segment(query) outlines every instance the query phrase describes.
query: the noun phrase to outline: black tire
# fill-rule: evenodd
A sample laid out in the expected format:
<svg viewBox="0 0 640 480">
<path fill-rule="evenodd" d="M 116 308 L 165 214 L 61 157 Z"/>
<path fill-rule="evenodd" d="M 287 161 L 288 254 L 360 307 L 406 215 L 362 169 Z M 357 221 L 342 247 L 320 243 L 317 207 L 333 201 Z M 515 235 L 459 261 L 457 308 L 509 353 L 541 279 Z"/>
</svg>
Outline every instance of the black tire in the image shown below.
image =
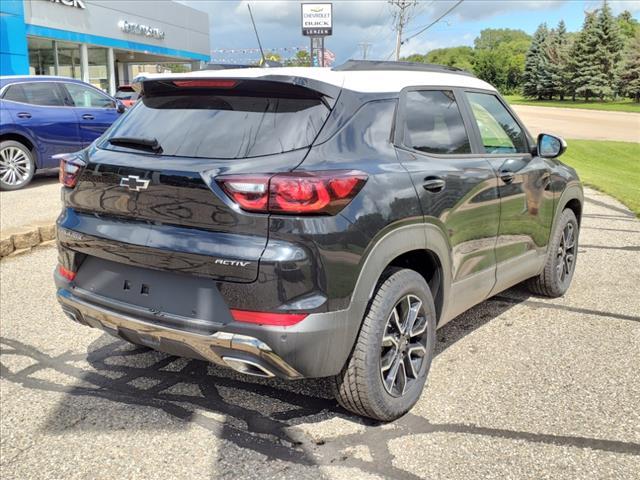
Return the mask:
<svg viewBox="0 0 640 480">
<path fill-rule="evenodd" d="M 17 190 L 24 187 L 30 183 L 35 173 L 36 167 L 33 153 L 26 146 L 19 142 L 11 140 L 0 142 L 0 190 L 5 191 Z"/>
<path fill-rule="evenodd" d="M 556 229 L 548 247 L 547 258 L 543 271 L 539 276 L 529 279 L 526 284 L 529 290 L 534 294 L 553 298 L 562 296 L 570 286 L 577 260 L 578 250 L 579 226 L 574 212 L 570 209 L 565 209 L 560 215 Z M 572 242 L 567 242 L 568 231 L 572 232 Z"/>
<path fill-rule="evenodd" d="M 395 269 L 379 287 L 364 319 L 352 353 L 341 373 L 334 378 L 334 394 L 342 407 L 359 415 L 382 421 L 395 420 L 410 410 L 418 400 L 423 390 L 432 360 L 436 339 L 436 312 L 430 289 L 423 277 L 415 271 L 404 269 Z M 405 334 L 410 336 L 407 350 L 406 338 L 395 334 L 400 324 L 394 321 L 394 311 L 400 316 L 409 309 L 418 312 L 412 331 L 418 332 L 424 324 L 426 328 L 423 335 L 412 336 L 410 332 Z M 397 362 L 397 378 L 392 382 L 383 383 L 383 375 L 390 379 Z M 398 353 L 403 347 L 406 353 L 399 361 Z M 390 337 L 396 338 L 395 343 L 388 346 Z M 383 373 L 383 368 L 390 362 L 391 366 Z M 409 325 L 411 316 L 407 314 L 408 319 L 404 325 Z M 423 355 L 418 344 L 425 346 Z M 383 346 L 383 336 L 388 345 Z M 404 384 L 401 382 L 404 371 Z M 405 326 L 405 333 L 410 328 Z M 421 303 L 418 308 L 418 299 Z"/>
</svg>

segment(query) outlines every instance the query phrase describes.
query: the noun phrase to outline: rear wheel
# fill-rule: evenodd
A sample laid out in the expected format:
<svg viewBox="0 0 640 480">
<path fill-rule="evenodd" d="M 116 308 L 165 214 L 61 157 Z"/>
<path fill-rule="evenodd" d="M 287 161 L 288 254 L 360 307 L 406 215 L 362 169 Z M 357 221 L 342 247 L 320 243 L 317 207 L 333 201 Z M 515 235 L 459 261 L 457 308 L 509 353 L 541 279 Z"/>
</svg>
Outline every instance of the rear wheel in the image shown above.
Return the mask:
<svg viewBox="0 0 640 480">
<path fill-rule="evenodd" d="M 565 209 L 558 220 L 558 225 L 554 235 L 549 244 L 547 258 L 543 272 L 538 276 L 528 280 L 527 286 L 534 294 L 552 297 L 558 297 L 564 294 L 570 286 L 576 264 L 578 249 L 579 226 L 574 212 L 569 209 Z"/>
<path fill-rule="evenodd" d="M 378 289 L 370 308 L 364 319 L 356 344 L 347 364 L 339 375 L 335 377 L 335 392 L 338 402 L 345 408 L 357 414 L 379 420 L 390 421 L 402 416 L 414 406 L 422 392 L 432 360 L 435 343 L 435 308 L 430 290 L 424 278 L 414 271 L 405 269 L 394 271 Z"/>
<path fill-rule="evenodd" d="M 33 154 L 24 144 L 12 140 L 0 142 L 0 190 L 17 190 L 27 185 L 31 180 L 35 172 L 35 164 Z"/>
</svg>

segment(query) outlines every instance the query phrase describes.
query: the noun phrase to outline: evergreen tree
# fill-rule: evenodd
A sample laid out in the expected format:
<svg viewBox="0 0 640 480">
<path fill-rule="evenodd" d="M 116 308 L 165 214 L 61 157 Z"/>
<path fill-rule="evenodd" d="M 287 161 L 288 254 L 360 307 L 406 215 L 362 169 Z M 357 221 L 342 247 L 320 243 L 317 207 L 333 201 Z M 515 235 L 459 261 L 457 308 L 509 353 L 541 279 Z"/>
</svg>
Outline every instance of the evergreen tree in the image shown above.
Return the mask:
<svg viewBox="0 0 640 480">
<path fill-rule="evenodd" d="M 634 99 L 635 102 L 640 102 L 640 30 L 635 36 L 633 41 L 629 43 L 626 52 L 620 77 L 621 90 L 628 96 Z"/>
<path fill-rule="evenodd" d="M 640 32 L 640 21 L 639 23 L 627 9 L 619 14 L 616 18 L 619 30 L 625 44 L 633 43 L 637 32 Z"/>
<path fill-rule="evenodd" d="M 597 12 L 586 12 L 584 24 L 575 41 L 571 52 L 569 68 L 571 72 L 571 86 L 574 101 L 576 95 L 583 96 L 586 102 L 592 96 L 596 86 L 593 81 L 599 70 L 596 59 L 597 39 L 595 28 L 597 17 Z"/>
<path fill-rule="evenodd" d="M 530 47 L 525 56 L 525 61 L 524 72 L 522 77 L 523 87 L 523 93 L 524 97 L 542 99 L 550 85 L 550 77 L 548 74 L 548 64 L 545 51 L 549 34 L 546 22 L 539 26 L 534 34 Z"/>
<path fill-rule="evenodd" d="M 596 39 L 595 58 L 597 69 L 591 83 L 593 93 L 602 100 L 606 97 L 615 96 L 617 83 L 616 74 L 619 71 L 619 67 L 622 56 L 623 42 L 619 31 L 618 24 L 611 11 L 610 7 L 605 0 L 595 23 L 594 34 Z"/>
<path fill-rule="evenodd" d="M 548 65 L 550 78 L 551 90 L 552 95 L 558 94 L 562 101 L 566 94 L 571 91 L 570 83 L 571 77 L 569 66 L 569 54 L 570 47 L 569 38 L 564 21 L 561 20 L 556 30 L 552 30 L 547 43 L 546 54 Z"/>
</svg>

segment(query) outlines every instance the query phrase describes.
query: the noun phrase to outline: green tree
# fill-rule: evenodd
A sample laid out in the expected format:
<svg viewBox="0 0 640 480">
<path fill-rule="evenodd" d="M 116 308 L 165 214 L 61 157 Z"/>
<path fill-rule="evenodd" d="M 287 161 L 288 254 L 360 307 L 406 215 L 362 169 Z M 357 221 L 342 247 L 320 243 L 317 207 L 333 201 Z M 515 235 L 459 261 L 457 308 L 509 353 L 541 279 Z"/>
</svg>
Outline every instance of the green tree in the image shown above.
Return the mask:
<svg viewBox="0 0 640 480">
<path fill-rule="evenodd" d="M 413 54 L 406 57 L 402 57 L 400 60 L 402 61 L 418 63 L 428 63 L 426 59 L 426 55 L 418 54 Z"/>
<path fill-rule="evenodd" d="M 310 56 L 308 51 L 304 50 L 299 50 L 294 57 L 285 60 L 284 65 L 287 66 L 311 66 L 311 61 Z"/>
<path fill-rule="evenodd" d="M 632 42 L 629 43 L 626 50 L 620 77 L 620 81 L 621 89 L 626 95 L 635 100 L 635 102 L 640 102 L 640 31 L 638 31 L 635 36 Z"/>
<path fill-rule="evenodd" d="M 595 59 L 597 68 L 596 74 L 592 80 L 593 91 L 602 101 L 606 97 L 612 97 L 616 92 L 616 88 L 617 80 L 616 75 L 619 71 L 623 48 L 623 42 L 619 32 L 618 25 L 614 17 L 608 4 L 605 0 L 595 23 L 595 28 L 594 32 L 596 39 Z"/>
<path fill-rule="evenodd" d="M 549 71 L 549 80 L 551 88 L 551 95 L 558 95 L 562 101 L 566 94 L 571 91 L 570 85 L 571 77 L 569 66 L 570 42 L 565 23 L 561 20 L 556 29 L 551 30 L 550 34 L 546 43 L 545 53 Z"/>
<path fill-rule="evenodd" d="M 494 49 L 506 43 L 516 43 L 524 41 L 528 44 L 531 40 L 531 38 L 528 34 L 521 30 L 509 29 L 493 29 L 489 28 L 481 31 L 479 36 L 474 41 L 474 45 L 475 49 L 484 50 L 489 50 Z"/>
<path fill-rule="evenodd" d="M 632 15 L 627 9 L 618 15 L 616 19 L 620 33 L 622 36 L 625 44 L 633 43 L 635 39 L 637 33 L 640 32 L 640 22 L 632 16 Z"/>
<path fill-rule="evenodd" d="M 479 36 L 474 41 L 475 49 L 472 57 L 474 73 L 480 78 L 491 83 L 504 93 L 510 93 L 518 89 L 522 80 L 525 62 L 525 55 L 531 41 L 531 37 L 521 30 L 503 29 L 486 29 L 481 31 Z"/>
<path fill-rule="evenodd" d="M 472 47 L 464 46 L 445 48 L 431 50 L 425 57 L 425 62 L 460 68 L 467 71 L 473 71 L 473 65 L 474 51 Z"/>
<path fill-rule="evenodd" d="M 545 22 L 537 28 L 525 57 L 525 62 L 522 80 L 522 92 L 525 97 L 532 98 L 543 99 L 544 95 L 549 93 L 552 88 L 552 78 L 549 67 L 546 49 L 547 49 L 550 34 Z"/>
<path fill-rule="evenodd" d="M 597 12 L 587 12 L 585 18 L 582 29 L 579 33 L 573 45 L 570 57 L 571 59 L 569 66 L 572 78 L 571 82 L 573 98 L 577 95 L 583 96 L 586 102 L 593 95 L 597 87 L 593 80 L 599 73 L 596 52 L 598 39 L 596 33 Z"/>
</svg>

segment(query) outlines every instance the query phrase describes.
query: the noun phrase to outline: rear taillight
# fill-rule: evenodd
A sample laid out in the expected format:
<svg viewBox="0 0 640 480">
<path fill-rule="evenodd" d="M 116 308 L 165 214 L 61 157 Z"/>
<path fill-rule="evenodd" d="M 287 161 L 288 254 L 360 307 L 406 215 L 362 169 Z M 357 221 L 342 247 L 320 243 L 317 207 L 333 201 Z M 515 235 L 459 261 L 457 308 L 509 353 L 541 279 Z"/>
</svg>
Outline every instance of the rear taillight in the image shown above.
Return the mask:
<svg viewBox="0 0 640 480">
<path fill-rule="evenodd" d="M 69 281 L 73 281 L 74 280 L 76 276 L 76 272 L 74 272 L 68 269 L 61 265 L 58 266 L 58 271 L 60 275 Z"/>
<path fill-rule="evenodd" d="M 232 175 L 217 177 L 216 180 L 223 190 L 244 210 L 254 212 L 285 214 L 336 214 L 346 206 L 355 196 L 359 192 L 368 178 L 363 172 L 352 170 L 344 171 L 294 172 L 269 175 Z"/>
<path fill-rule="evenodd" d="M 234 320 L 240 322 L 276 326 L 291 326 L 298 323 L 308 316 L 306 313 L 302 314 L 276 313 L 264 312 L 260 312 L 241 310 L 231 309 L 231 313 Z"/>
<path fill-rule="evenodd" d="M 75 187 L 80 173 L 86 165 L 86 163 L 76 155 L 72 154 L 64 154 L 56 156 L 60 161 L 59 180 L 63 186 L 71 188 Z"/>
</svg>

